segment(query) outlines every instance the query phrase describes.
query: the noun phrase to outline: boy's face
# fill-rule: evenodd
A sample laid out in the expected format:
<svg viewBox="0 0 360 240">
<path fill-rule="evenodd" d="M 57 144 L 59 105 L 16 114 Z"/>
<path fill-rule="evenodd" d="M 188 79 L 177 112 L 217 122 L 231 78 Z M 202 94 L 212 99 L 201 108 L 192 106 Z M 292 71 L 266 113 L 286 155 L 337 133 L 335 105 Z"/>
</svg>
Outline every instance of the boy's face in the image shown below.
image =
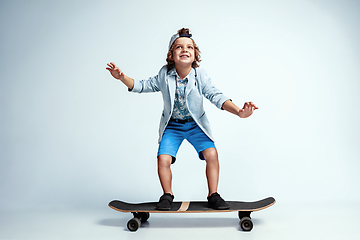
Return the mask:
<svg viewBox="0 0 360 240">
<path fill-rule="evenodd" d="M 185 37 L 180 37 L 174 42 L 173 55 L 173 59 L 175 63 L 175 65 L 180 65 L 184 66 L 188 65 L 191 66 L 195 59 L 195 47 L 193 42 L 192 39 Z"/>
</svg>

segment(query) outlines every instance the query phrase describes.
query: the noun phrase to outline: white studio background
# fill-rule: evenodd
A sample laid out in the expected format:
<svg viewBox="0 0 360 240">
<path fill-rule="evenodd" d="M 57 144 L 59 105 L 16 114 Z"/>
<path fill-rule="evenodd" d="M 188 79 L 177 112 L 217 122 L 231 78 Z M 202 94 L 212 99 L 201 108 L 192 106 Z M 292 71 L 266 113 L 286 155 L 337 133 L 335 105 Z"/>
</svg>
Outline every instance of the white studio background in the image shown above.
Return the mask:
<svg viewBox="0 0 360 240">
<path fill-rule="evenodd" d="M 107 62 L 113 61 L 130 77 L 143 79 L 154 76 L 165 62 L 169 38 L 180 28 L 189 27 L 202 53 L 202 66 L 213 79 L 214 84 L 240 106 L 246 101 L 252 101 L 260 108 L 249 119 L 242 119 L 218 109 L 206 101 L 206 108 L 216 140 L 221 166 L 219 191 L 226 200 L 254 200 L 273 195 L 278 201 L 360 201 L 358 186 L 360 179 L 359 147 L 360 33 L 358 26 L 360 3 L 356 1 L 279 1 L 113 1 L 0 1 L 0 176 L 1 208 L 62 208 L 84 206 L 90 207 L 105 206 L 112 198 L 135 202 L 156 201 L 162 192 L 157 175 L 156 157 L 159 120 L 162 108 L 161 94 L 129 94 L 125 86 L 111 77 L 105 69 Z M 179 152 L 177 162 L 173 167 L 173 186 L 176 200 L 206 200 L 207 189 L 203 162 L 199 161 L 191 145 L 185 141 Z"/>
</svg>

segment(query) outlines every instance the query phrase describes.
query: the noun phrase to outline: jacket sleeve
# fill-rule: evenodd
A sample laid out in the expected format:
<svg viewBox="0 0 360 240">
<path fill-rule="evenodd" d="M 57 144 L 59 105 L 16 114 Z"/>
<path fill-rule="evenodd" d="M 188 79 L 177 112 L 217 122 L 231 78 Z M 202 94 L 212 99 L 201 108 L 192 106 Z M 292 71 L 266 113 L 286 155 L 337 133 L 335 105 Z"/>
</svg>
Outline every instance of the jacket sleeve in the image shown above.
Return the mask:
<svg viewBox="0 0 360 240">
<path fill-rule="evenodd" d="M 206 98 L 217 107 L 220 109 L 222 109 L 222 104 L 223 106 L 224 102 L 230 99 L 226 96 L 217 88 L 212 84 L 211 80 L 207 75 L 205 72 L 201 71 L 200 75 L 201 81 L 202 94 L 203 94 L 205 98 Z"/>
<path fill-rule="evenodd" d="M 130 92 L 139 93 L 157 92 L 160 91 L 158 78 L 159 79 L 158 75 L 154 76 L 156 77 L 150 77 L 149 79 L 145 80 L 135 80 L 134 78 L 134 84 L 133 89 L 129 90 Z"/>
<path fill-rule="evenodd" d="M 160 70 L 158 74 L 159 75 L 157 75 L 146 80 L 135 80 L 134 78 L 134 84 L 133 89 L 129 90 L 130 92 L 141 93 L 156 92 L 161 91 L 161 82 L 163 82 L 166 75 L 167 69 L 165 64 Z"/>
</svg>

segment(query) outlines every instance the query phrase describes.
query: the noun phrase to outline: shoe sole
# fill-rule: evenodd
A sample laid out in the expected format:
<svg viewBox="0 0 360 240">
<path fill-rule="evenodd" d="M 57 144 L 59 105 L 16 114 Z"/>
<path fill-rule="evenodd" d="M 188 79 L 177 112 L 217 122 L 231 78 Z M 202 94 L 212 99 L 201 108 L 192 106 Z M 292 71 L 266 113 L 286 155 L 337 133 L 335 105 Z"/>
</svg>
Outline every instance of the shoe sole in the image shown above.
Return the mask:
<svg viewBox="0 0 360 240">
<path fill-rule="evenodd" d="M 225 210 L 230 209 L 230 206 L 218 207 L 213 206 L 209 205 L 210 208 L 217 210 Z"/>
<path fill-rule="evenodd" d="M 156 210 L 164 211 L 168 211 L 172 208 L 156 208 Z"/>
</svg>

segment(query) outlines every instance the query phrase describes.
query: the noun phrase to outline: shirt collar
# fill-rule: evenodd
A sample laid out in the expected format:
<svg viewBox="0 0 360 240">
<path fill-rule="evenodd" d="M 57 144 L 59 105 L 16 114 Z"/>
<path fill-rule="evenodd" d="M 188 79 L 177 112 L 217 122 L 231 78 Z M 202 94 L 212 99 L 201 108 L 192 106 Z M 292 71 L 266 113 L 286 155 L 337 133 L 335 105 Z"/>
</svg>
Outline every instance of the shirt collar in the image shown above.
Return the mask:
<svg viewBox="0 0 360 240">
<path fill-rule="evenodd" d="M 169 71 L 169 75 L 171 76 L 175 76 L 179 77 L 177 73 L 175 68 L 173 68 L 173 69 Z M 184 78 L 188 78 L 192 76 L 195 76 L 195 69 L 193 68 L 191 68 L 191 70 L 187 76 Z"/>
</svg>

